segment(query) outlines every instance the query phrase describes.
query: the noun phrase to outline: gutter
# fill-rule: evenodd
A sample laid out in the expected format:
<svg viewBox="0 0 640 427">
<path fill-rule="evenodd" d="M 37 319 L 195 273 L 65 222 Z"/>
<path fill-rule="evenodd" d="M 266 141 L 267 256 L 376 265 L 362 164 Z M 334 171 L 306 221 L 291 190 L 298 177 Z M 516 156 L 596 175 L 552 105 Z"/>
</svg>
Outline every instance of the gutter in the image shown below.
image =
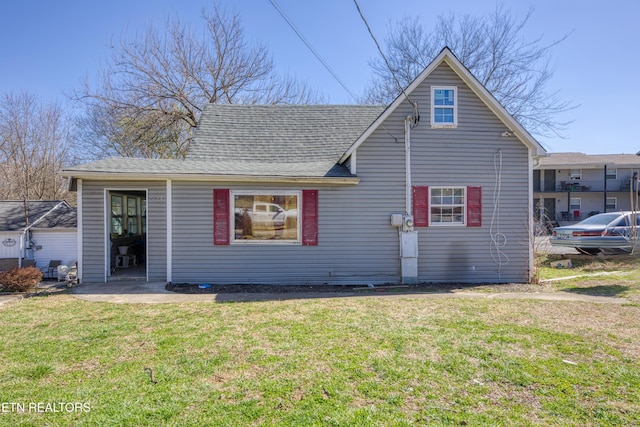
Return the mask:
<svg viewBox="0 0 640 427">
<path fill-rule="evenodd" d="M 360 182 L 360 178 L 356 177 L 312 177 L 308 176 L 294 177 L 264 176 L 240 175 L 204 175 L 199 173 L 195 174 L 155 174 L 151 173 L 143 175 L 129 172 L 85 172 L 63 171 L 63 177 L 68 178 L 72 187 L 71 182 L 77 179 L 108 180 L 111 181 L 115 180 L 162 181 L 170 180 L 175 181 L 203 181 L 212 182 L 275 183 L 286 183 L 328 185 L 355 185 Z"/>
</svg>

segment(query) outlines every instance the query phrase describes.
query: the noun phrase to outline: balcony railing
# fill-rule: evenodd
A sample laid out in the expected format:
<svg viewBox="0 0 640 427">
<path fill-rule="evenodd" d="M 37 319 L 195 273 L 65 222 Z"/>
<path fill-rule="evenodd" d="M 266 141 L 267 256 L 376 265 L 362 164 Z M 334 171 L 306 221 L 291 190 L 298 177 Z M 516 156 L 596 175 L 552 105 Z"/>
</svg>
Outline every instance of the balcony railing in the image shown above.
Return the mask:
<svg viewBox="0 0 640 427">
<path fill-rule="evenodd" d="M 604 181 L 600 180 L 577 180 L 575 181 L 561 181 L 556 184 L 556 191 L 561 192 L 585 192 L 604 191 Z M 611 188 L 611 191 L 617 191 L 618 186 L 616 182 L 615 189 Z M 607 183 L 608 190 L 611 183 Z"/>
<path fill-rule="evenodd" d="M 575 181 L 564 181 L 556 182 L 555 186 L 551 187 L 551 188 L 543 186 L 539 188 L 534 188 L 534 192 L 605 192 L 604 180 L 577 180 Z M 607 183 L 607 192 L 628 192 L 630 189 L 630 182 L 627 180 L 609 180 Z"/>
</svg>

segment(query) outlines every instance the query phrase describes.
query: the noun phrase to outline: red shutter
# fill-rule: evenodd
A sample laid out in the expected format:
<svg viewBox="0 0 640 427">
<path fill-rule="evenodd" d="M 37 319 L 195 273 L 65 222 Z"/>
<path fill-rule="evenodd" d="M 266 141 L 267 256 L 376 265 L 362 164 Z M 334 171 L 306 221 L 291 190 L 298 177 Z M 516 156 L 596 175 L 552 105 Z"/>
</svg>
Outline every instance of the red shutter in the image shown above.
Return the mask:
<svg viewBox="0 0 640 427">
<path fill-rule="evenodd" d="M 318 246 L 318 190 L 302 190 L 302 245 L 307 246 Z"/>
<path fill-rule="evenodd" d="M 413 208 L 414 226 L 419 227 L 428 227 L 429 211 L 429 195 L 428 186 L 412 186 L 413 194 Z"/>
<path fill-rule="evenodd" d="M 467 227 L 480 227 L 482 224 L 482 212 L 481 187 L 467 187 L 466 192 L 467 190 L 467 204 Z"/>
<path fill-rule="evenodd" d="M 214 245 L 230 245 L 230 222 L 229 189 L 213 189 L 213 217 L 214 239 Z"/>
</svg>

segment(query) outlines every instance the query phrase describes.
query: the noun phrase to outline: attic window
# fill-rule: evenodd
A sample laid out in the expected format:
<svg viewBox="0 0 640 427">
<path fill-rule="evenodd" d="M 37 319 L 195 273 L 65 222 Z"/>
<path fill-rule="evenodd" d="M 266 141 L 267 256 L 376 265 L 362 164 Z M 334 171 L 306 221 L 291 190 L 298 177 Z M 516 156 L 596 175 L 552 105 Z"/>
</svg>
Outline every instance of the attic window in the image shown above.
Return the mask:
<svg viewBox="0 0 640 427">
<path fill-rule="evenodd" d="M 457 87 L 453 86 L 432 86 L 431 91 L 431 127 L 457 127 Z"/>
</svg>

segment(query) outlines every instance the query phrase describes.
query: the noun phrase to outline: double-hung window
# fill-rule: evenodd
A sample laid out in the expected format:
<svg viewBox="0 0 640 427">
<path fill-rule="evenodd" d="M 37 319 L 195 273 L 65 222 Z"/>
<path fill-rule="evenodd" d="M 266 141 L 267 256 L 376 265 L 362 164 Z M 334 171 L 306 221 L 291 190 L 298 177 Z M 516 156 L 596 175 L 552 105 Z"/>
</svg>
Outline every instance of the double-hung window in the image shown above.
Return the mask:
<svg viewBox="0 0 640 427">
<path fill-rule="evenodd" d="M 482 188 L 475 186 L 413 186 L 413 209 L 414 223 L 416 227 L 441 226 L 455 226 L 482 227 Z"/>
<path fill-rule="evenodd" d="M 465 225 L 465 187 L 432 187 L 430 190 L 430 224 L 435 225 L 451 225 L 456 224 Z"/>
<path fill-rule="evenodd" d="M 123 196 L 117 195 L 111 195 L 111 234 L 122 235 L 123 233 L 123 220 L 124 216 L 123 201 Z"/>
<path fill-rule="evenodd" d="M 581 198 L 570 198 L 570 209 L 573 210 L 580 210 L 581 208 Z"/>
<path fill-rule="evenodd" d="M 134 234 L 138 234 L 138 209 L 137 198 L 131 197 L 127 197 L 127 226 L 128 232 Z"/>
<path fill-rule="evenodd" d="M 111 194 L 110 199 L 111 216 L 110 216 L 111 234 L 114 238 L 118 236 L 129 236 L 138 235 L 146 233 L 146 199 L 140 195 L 126 194 Z"/>
<path fill-rule="evenodd" d="M 432 86 L 431 91 L 431 127 L 457 127 L 457 87 L 453 86 Z"/>
</svg>

